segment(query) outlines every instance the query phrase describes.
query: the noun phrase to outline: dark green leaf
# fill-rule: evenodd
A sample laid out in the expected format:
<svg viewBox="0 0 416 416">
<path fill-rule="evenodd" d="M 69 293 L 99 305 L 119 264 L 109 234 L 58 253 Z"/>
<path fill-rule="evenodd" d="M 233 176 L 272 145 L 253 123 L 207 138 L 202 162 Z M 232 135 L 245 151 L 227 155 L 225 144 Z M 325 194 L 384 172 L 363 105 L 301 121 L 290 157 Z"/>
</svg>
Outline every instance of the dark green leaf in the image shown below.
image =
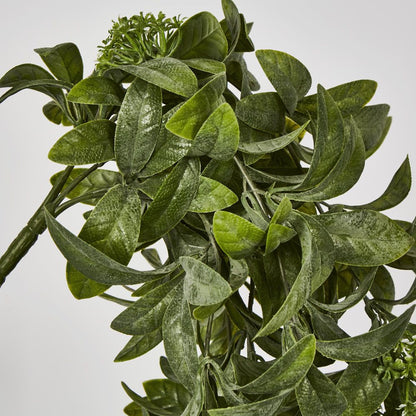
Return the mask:
<svg viewBox="0 0 416 416">
<path fill-rule="evenodd" d="M 71 102 L 83 104 L 104 105 L 109 105 L 120 106 L 123 100 L 124 90 L 116 83 L 108 78 L 103 77 L 94 76 L 82 80 L 73 87 L 69 92 L 67 98 Z"/>
<path fill-rule="evenodd" d="M 222 250 L 231 257 L 235 259 L 240 259 L 245 257 L 255 249 L 262 242 L 265 235 L 265 232 L 247 220 L 235 214 L 225 211 L 218 211 L 214 214 L 213 223 L 213 231 L 215 239 Z"/>
<path fill-rule="evenodd" d="M 83 77 L 83 65 L 81 56 L 78 47 L 72 43 L 62 43 L 53 47 L 41 48 L 35 49 L 49 69 L 55 75 L 57 79 L 74 83 L 79 82 Z"/>
<path fill-rule="evenodd" d="M 134 402 L 132 402 L 123 409 L 125 414 L 126 414 L 129 416 L 149 416 L 149 414 L 146 409 L 143 408 L 139 405 Z"/>
<path fill-rule="evenodd" d="M 176 59 L 168 57 L 161 57 L 163 58 L 154 59 L 144 62 L 139 65 L 125 65 L 118 67 L 121 69 L 147 82 L 178 95 L 186 97 L 192 96 L 198 90 L 198 83 L 196 77 L 186 64 Z"/>
<path fill-rule="evenodd" d="M 122 264 L 128 264 L 136 248 L 140 229 L 141 209 L 141 203 L 136 191 L 132 188 L 118 185 L 106 193 L 106 194 L 99 202 L 88 218 L 80 232 L 79 238 L 88 243 L 111 258 Z M 101 284 L 89 279 L 68 263 L 66 271 L 67 281 L 69 288 L 74 296 L 78 299 L 82 299 L 92 297 L 104 292 L 108 286 Z"/>
<path fill-rule="evenodd" d="M 44 105 L 42 109 L 43 113 L 48 120 L 56 124 L 61 124 L 65 126 L 70 126 L 73 124 L 72 123 L 67 117 L 59 106 L 53 101 L 51 101 Z"/>
<path fill-rule="evenodd" d="M 115 154 L 117 165 L 124 176 L 133 177 L 139 173 L 148 161 L 155 147 L 156 143 L 155 137 L 158 135 L 162 117 L 162 98 L 160 88 L 146 82 L 138 78 L 129 87 L 120 109 L 118 117 L 115 135 Z"/>
<path fill-rule="evenodd" d="M 226 67 L 225 67 L 224 63 L 215 60 L 203 58 L 196 58 L 192 59 L 181 60 L 191 68 L 204 72 L 215 75 L 226 71 Z"/>
<path fill-rule="evenodd" d="M 9 87 L 13 87 L 19 84 L 23 81 L 48 80 L 54 79 L 52 75 L 42 67 L 32 64 L 22 64 L 13 68 L 6 73 L 0 80 L 0 88 Z"/>
<path fill-rule="evenodd" d="M 116 127 L 114 123 L 108 120 L 94 120 L 80 125 L 69 131 L 58 140 L 51 149 L 48 155 L 49 159 L 57 163 L 68 165 L 79 165 L 105 162 L 114 159 L 114 136 Z"/>
<path fill-rule="evenodd" d="M 228 160 L 232 158 L 236 152 L 238 147 L 240 133 L 237 119 L 233 110 L 228 103 L 224 103 L 214 110 L 210 116 L 206 119 L 193 140 L 192 145 L 188 153 L 189 156 L 199 156 L 206 155 L 214 159 L 221 160 Z"/>
<path fill-rule="evenodd" d="M 175 167 L 172 171 L 166 178 L 156 194 L 153 201 L 143 216 L 142 229 L 140 240 L 142 242 L 155 240 L 161 237 L 175 226 L 184 216 L 188 210 L 197 192 L 199 184 L 199 160 L 195 159 L 182 159 Z"/>
<path fill-rule="evenodd" d="M 238 41 L 240 37 L 241 27 L 241 22 L 239 13 L 237 8 L 233 1 L 229 0 L 222 0 L 221 5 L 222 3 L 222 8 L 225 16 L 225 20 L 230 36 L 228 51 L 229 54 L 233 52 L 237 45 Z"/>
<path fill-rule="evenodd" d="M 377 211 L 381 211 L 389 209 L 397 205 L 403 201 L 409 193 L 411 185 L 411 170 L 408 156 L 404 161 L 396 172 L 384 193 L 377 199 L 369 203 L 361 205 L 345 205 L 345 207 L 355 209 L 368 209 Z"/>
<path fill-rule="evenodd" d="M 296 108 L 298 101 L 302 99 L 310 89 L 312 80 L 308 70 L 301 62 L 287 53 L 271 50 L 256 50 L 256 56 L 264 71 L 280 97 L 289 113 L 292 114 Z"/>
<path fill-rule="evenodd" d="M 343 416 L 370 416 L 379 408 L 389 393 L 392 387 L 392 381 L 384 381 L 377 372 L 378 362 L 375 360 L 358 363 L 350 363 L 342 375 L 337 386 L 347 400 L 348 404 L 348 408 L 344 411 Z"/>
<path fill-rule="evenodd" d="M 247 96 L 237 103 L 236 110 L 236 114 L 238 118 L 252 128 L 273 134 L 277 134 L 283 132 L 285 123 L 285 110 L 282 102 L 277 93 L 271 92 L 265 92 Z"/>
<path fill-rule="evenodd" d="M 227 299 L 232 293 L 232 289 L 228 283 L 220 274 L 204 263 L 191 257 L 182 256 L 179 261 L 185 271 L 184 290 L 185 297 L 192 305 L 215 305 Z"/>
<path fill-rule="evenodd" d="M 238 201 L 238 197 L 231 190 L 221 183 L 209 178 L 200 175 L 199 187 L 196 195 L 189 208 L 189 210 L 193 212 L 204 213 L 222 210 L 232 205 Z"/>
<path fill-rule="evenodd" d="M 188 390 L 191 394 L 197 387 L 197 376 L 199 364 L 198 356 L 195 341 L 195 336 L 192 318 L 188 303 L 184 297 L 181 284 L 176 292 L 165 313 L 162 326 L 164 346 L 169 363 L 177 378 Z"/>
<path fill-rule="evenodd" d="M 210 12 L 202 12 L 193 16 L 181 25 L 179 32 L 179 42 L 171 55 L 174 57 L 183 59 L 200 58 L 205 58 L 223 61 L 227 54 L 228 48 L 227 40 L 217 19 Z"/>
<path fill-rule="evenodd" d="M 226 81 L 225 74 L 220 74 L 215 76 L 187 101 L 169 120 L 166 124 L 166 128 L 174 134 L 187 139 L 193 140 L 206 120 L 217 107 L 221 104 L 219 100 L 226 86 Z"/>
<path fill-rule="evenodd" d="M 174 290 L 181 281 L 180 276 L 168 281 L 158 286 L 154 289 L 147 293 L 126 309 L 112 321 L 111 326 L 114 330 L 131 335 L 141 335 L 145 336 L 161 328 L 163 317 L 168 306 L 174 295 Z"/>
<path fill-rule="evenodd" d="M 300 384 L 296 387 L 296 397 L 303 416 L 341 416 L 347 407 L 347 402 L 344 396 L 331 380 L 320 371 L 313 365 L 312 365 L 307 375 Z"/>
<path fill-rule="evenodd" d="M 393 261 L 405 254 L 410 248 L 414 242 L 411 236 L 407 233 L 393 221 L 387 217 L 375 211 L 370 211 L 365 210 L 359 211 L 345 212 L 321 215 L 315 217 L 327 230 L 330 234 L 334 242 L 336 253 L 336 261 L 340 263 L 366 267 L 382 265 Z"/>
<path fill-rule="evenodd" d="M 261 375 L 251 382 L 239 388 L 243 393 L 258 394 L 275 394 L 284 395 L 296 387 L 305 376 L 312 364 L 315 354 L 315 339 L 313 335 L 308 335 L 299 341 L 280 358 L 274 362 L 272 366 Z"/>
<path fill-rule="evenodd" d="M 391 321 L 391 322 L 369 332 L 358 336 L 336 340 L 326 341 L 317 341 L 317 350 L 326 357 L 338 360 L 352 362 L 358 362 L 370 360 L 381 356 L 393 348 L 401 338 L 408 324 L 414 310 L 414 305 L 397 318 Z"/>
<path fill-rule="evenodd" d="M 136 335 L 132 337 L 123 349 L 119 353 L 114 360 L 116 362 L 122 362 L 136 358 L 143 355 L 151 350 L 156 346 L 162 341 L 162 332 L 160 327 L 154 331 L 143 335 Z"/>
<path fill-rule="evenodd" d="M 89 278 L 103 284 L 116 285 L 123 285 L 143 283 L 151 280 L 158 276 L 163 276 L 173 271 L 177 266 L 174 262 L 159 269 L 147 271 L 138 271 L 125 266 L 115 261 L 76 236 L 56 221 L 50 213 L 45 210 L 45 217 L 49 231 L 55 243 L 66 259 L 79 271 Z"/>
</svg>

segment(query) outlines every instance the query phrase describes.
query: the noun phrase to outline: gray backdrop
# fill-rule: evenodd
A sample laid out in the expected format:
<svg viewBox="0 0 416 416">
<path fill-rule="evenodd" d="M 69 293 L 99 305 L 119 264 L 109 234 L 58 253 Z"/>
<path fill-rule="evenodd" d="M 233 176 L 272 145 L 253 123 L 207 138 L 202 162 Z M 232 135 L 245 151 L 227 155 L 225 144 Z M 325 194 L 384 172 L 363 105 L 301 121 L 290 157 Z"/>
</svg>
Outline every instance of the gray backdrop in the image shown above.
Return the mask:
<svg viewBox="0 0 416 416">
<path fill-rule="evenodd" d="M 130 401 L 119 386 L 122 379 L 139 392 L 141 381 L 159 376 L 158 357 L 163 351 L 159 348 L 147 356 L 122 364 L 111 361 L 129 338 L 113 331 L 108 326 L 122 308 L 99 299 L 76 301 L 66 288 L 64 260 L 46 233 L 13 273 L 0 291 L 0 414 L 46 416 L 121 415 L 123 406 Z M 380 85 L 372 103 L 390 103 L 393 125 L 385 143 L 379 151 L 369 159 L 362 178 L 353 190 L 338 200 L 353 203 L 365 203 L 381 195 L 396 170 L 408 153 L 415 168 L 416 149 L 414 127 L 416 81 L 415 76 L 415 34 L 414 19 L 416 4 L 413 0 L 402 0 L 393 7 L 390 0 L 352 0 L 345 2 L 330 0 L 257 1 L 239 0 L 238 5 L 249 21 L 255 21 L 252 37 L 257 48 L 269 48 L 285 51 L 300 59 L 310 70 L 314 80 L 313 91 L 319 81 L 327 88 L 349 81 L 361 78 L 375 79 Z M 34 2 L 15 0 L 3 5 L 0 20 L 1 57 L 0 74 L 23 62 L 42 63 L 32 49 L 70 41 L 78 45 L 83 56 L 87 74 L 91 73 L 96 55 L 96 46 L 105 38 L 112 19 L 125 15 L 129 16 L 140 11 L 153 12 L 163 11 L 168 15 L 189 16 L 206 9 L 222 19 L 220 1 L 181 0 L 174 2 L 169 0 L 104 2 L 95 0 L 63 2 L 40 0 Z M 50 123 L 42 116 L 41 108 L 48 98 L 36 92 L 26 91 L 11 98 L 0 106 L 1 145 L 0 180 L 1 193 L 0 218 L 1 229 L 0 252 L 4 250 L 36 209 L 49 188 L 49 177 L 61 167 L 47 160 L 47 151 L 66 130 Z M 368 329 L 368 321 L 356 312 L 362 312 L 361 305 L 343 319 L 344 328 L 352 335 Z M 415 189 L 402 205 L 387 212 L 390 216 L 412 221 L 415 211 Z M 62 221 L 76 234 L 81 228 L 81 208 L 61 216 Z M 400 296 L 410 286 L 412 274 L 402 272 L 396 273 Z M 252 69 L 264 86 L 263 91 L 272 89 L 251 55 L 249 61 Z M 139 267 L 145 267 L 138 261 L 134 262 Z"/>
</svg>

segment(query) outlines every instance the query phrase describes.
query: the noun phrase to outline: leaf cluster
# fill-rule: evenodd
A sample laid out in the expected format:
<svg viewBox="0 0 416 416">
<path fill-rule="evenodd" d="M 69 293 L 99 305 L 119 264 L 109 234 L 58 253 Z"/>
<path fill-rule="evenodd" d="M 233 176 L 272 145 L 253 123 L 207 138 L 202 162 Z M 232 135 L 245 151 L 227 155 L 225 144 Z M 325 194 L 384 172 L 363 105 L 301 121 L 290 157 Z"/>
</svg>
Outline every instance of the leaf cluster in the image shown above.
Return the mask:
<svg viewBox="0 0 416 416">
<path fill-rule="evenodd" d="M 159 360 L 165 378 L 144 382 L 145 398 L 122 384 L 132 402 L 124 410 L 130 416 L 269 415 L 338 416 L 383 414 L 394 415 L 414 405 L 415 326 L 410 321 L 414 306 L 395 317 L 392 306 L 415 303 L 416 280 L 405 297 L 396 300 L 392 269 L 416 270 L 415 222 L 393 220 L 380 212 L 398 205 L 410 191 L 411 177 L 408 157 L 398 169 L 382 196 L 361 206 L 327 202 L 347 192 L 360 179 L 366 160 L 381 146 L 391 123 L 388 104 L 368 105 L 377 87 L 373 80 L 358 80 L 327 89 L 318 84 L 317 92 L 310 95 L 311 77 L 306 67 L 293 56 L 274 50 L 256 50 L 256 57 L 275 90 L 258 93 L 260 86 L 246 64 L 243 53 L 255 51 L 249 35 L 251 27 L 231 0 L 222 0 L 224 19 L 220 22 L 211 14 L 203 11 L 183 22 L 145 15 L 118 19 L 101 49 L 97 71 L 84 79 L 81 55 L 72 42 L 36 50 L 49 70 L 27 63 L 11 69 L 0 80 L 0 87 L 8 87 L 0 102 L 27 87 L 51 97 L 42 112 L 53 123 L 74 126 L 51 147 L 49 159 L 67 168 L 50 178 L 55 193 L 45 201 L 38 217 L 40 234 L 43 221 L 67 262 L 66 275 L 69 289 L 78 300 L 98 296 L 124 307 L 110 327 L 132 337 L 114 361 L 125 361 L 142 356 L 163 341 L 166 355 Z M 367 333 L 350 337 L 338 324 L 340 317 L 361 301 L 372 324 Z M 78 202 L 89 205 L 84 224 L 77 237 L 55 219 L 60 213 Z M 140 253 L 149 262 L 150 270 L 137 270 L 128 266 L 134 253 Z M 123 286 L 130 296 L 122 299 L 111 295 L 111 286 Z M 329 372 L 324 368 L 338 361 L 347 362 L 347 369 Z M 169 254 L 163 262 L 154 243 L 163 241 Z M 109 161 L 116 161 L 117 170 L 101 168 Z M 155 45 L 148 42 L 154 30 L 160 35 Z M 17 248 L 13 247 L 2 259 L 4 263 Z M 307 135 L 312 138 L 313 147 L 305 145 Z M 403 347 L 407 336 L 413 348 Z"/>
</svg>

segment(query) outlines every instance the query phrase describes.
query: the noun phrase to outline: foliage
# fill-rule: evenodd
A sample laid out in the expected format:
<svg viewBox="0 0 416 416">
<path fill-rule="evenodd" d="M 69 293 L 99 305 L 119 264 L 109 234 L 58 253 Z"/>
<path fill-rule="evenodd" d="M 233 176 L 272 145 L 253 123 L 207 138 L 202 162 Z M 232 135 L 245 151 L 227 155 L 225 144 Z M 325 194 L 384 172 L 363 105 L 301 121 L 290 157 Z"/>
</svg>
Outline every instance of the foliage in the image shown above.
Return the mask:
<svg viewBox="0 0 416 416">
<path fill-rule="evenodd" d="M 390 219 L 380 212 L 398 205 L 409 192 L 411 181 L 409 159 L 405 159 L 382 196 L 362 206 L 326 202 L 347 192 L 360 178 L 366 161 L 382 144 L 391 123 L 387 105 L 367 105 L 376 90 L 375 81 L 359 80 L 327 89 L 318 84 L 317 93 L 308 95 L 312 79 L 306 67 L 294 57 L 276 50 L 256 50 L 256 56 L 275 91 L 255 93 L 260 87 L 244 61 L 244 53 L 255 51 L 249 35 L 251 27 L 231 0 L 223 0 L 224 21 L 204 11 L 184 21 L 142 14 L 117 20 L 100 50 L 96 72 L 84 79 L 80 53 L 74 44 L 67 43 L 36 50 L 49 70 L 28 63 L 13 68 L 0 79 L 0 87 L 9 88 L 0 98 L 0 102 L 28 87 L 52 98 L 43 108 L 45 116 L 54 123 L 73 126 L 50 150 L 49 159 L 67 167 L 51 178 L 52 188 L 45 201 L 0 260 L 1 284 L 46 227 L 67 261 L 66 275 L 69 289 L 78 300 L 97 296 L 120 304 L 124 308 L 111 324 L 112 328 L 132 337 L 114 361 L 126 361 L 143 355 L 163 341 L 166 354 L 159 362 L 166 378 L 144 382 L 145 398 L 123 385 L 132 402 L 124 409 L 127 415 L 173 416 L 278 415 L 329 416 L 414 414 L 416 395 L 416 326 L 410 322 L 413 306 L 397 317 L 392 312 L 392 306 L 415 303 L 416 280 L 405 297 L 396 300 L 391 272 L 394 268 L 416 271 L 415 223 Z M 360 301 L 372 323 L 367 333 L 351 337 L 338 326 L 339 318 Z M 76 236 L 56 220 L 57 215 L 78 202 L 89 205 L 81 232 Z M 128 266 L 130 259 L 139 251 L 153 269 L 141 272 Z M 128 299 L 115 298 L 109 291 L 112 285 L 122 285 L 132 296 Z M 169 257 L 163 262 L 153 244 L 163 240 Z M 346 369 L 325 373 L 325 367 L 339 360 L 347 363 Z M 118 172 L 101 168 L 108 161 L 116 161 Z M 313 137 L 313 149 L 305 145 L 305 136 Z"/>
</svg>

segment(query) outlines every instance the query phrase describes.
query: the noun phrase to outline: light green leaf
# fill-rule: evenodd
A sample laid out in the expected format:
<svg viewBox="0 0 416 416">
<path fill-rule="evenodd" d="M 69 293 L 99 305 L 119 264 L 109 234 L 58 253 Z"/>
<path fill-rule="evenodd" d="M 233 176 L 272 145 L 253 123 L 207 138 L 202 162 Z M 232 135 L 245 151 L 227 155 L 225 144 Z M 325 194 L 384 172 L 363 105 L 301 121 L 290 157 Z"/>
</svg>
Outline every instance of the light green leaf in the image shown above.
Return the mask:
<svg viewBox="0 0 416 416">
<path fill-rule="evenodd" d="M 280 97 L 290 115 L 295 111 L 298 101 L 303 98 L 310 89 L 312 80 L 309 71 L 302 63 L 292 56 L 286 53 L 273 50 L 256 50 L 256 56 L 265 73 Z"/>
<path fill-rule="evenodd" d="M 192 145 L 188 153 L 189 156 L 201 156 L 206 155 L 214 159 L 221 160 L 228 160 L 232 158 L 237 151 L 240 135 L 238 122 L 232 107 L 227 103 L 223 103 L 213 111 L 211 115 L 206 119 L 193 140 Z"/>
<path fill-rule="evenodd" d="M 232 289 L 228 283 L 220 274 L 204 263 L 191 257 L 182 256 L 179 261 L 185 271 L 184 290 L 185 297 L 190 304 L 197 305 L 215 305 L 227 299 L 232 293 Z"/>
<path fill-rule="evenodd" d="M 200 416 L 203 406 L 205 402 L 205 394 L 206 396 L 204 385 L 202 381 L 200 372 L 199 371 L 196 379 L 195 388 L 193 392 L 192 397 L 183 413 L 179 416 Z"/>
<path fill-rule="evenodd" d="M 327 90 L 328 92 L 336 103 L 343 115 L 348 115 L 357 113 L 373 96 L 377 87 L 377 82 L 370 80 L 357 80 L 334 87 Z M 316 105 L 317 96 L 316 94 L 305 97 L 298 104 L 297 111 L 307 115 L 309 114 L 313 119 L 316 118 L 317 112 L 317 103 Z"/>
<path fill-rule="evenodd" d="M 177 266 L 175 262 L 155 270 L 145 271 L 140 271 L 129 268 L 112 259 L 76 236 L 56 221 L 49 212 L 45 210 L 45 216 L 47 225 L 50 233 L 56 245 L 67 260 L 79 271 L 89 278 L 103 284 L 116 285 L 125 285 L 143 283 L 151 280 L 158 276 L 162 276 L 171 273 Z"/>
<path fill-rule="evenodd" d="M 279 247 L 279 245 L 288 241 L 294 237 L 297 233 L 293 229 L 280 224 L 270 224 L 267 232 L 265 254 L 269 254 Z"/>
<path fill-rule="evenodd" d="M 165 179 L 156 194 L 153 201 L 143 215 L 142 228 L 140 239 L 143 242 L 155 240 L 163 236 L 170 230 L 184 217 L 190 206 L 198 190 L 200 170 L 198 159 L 184 159 L 177 164 L 169 175 Z"/>
<path fill-rule="evenodd" d="M 112 321 L 111 326 L 116 331 L 131 335 L 141 335 L 146 336 L 151 333 L 162 327 L 162 321 L 166 310 L 175 293 L 175 289 L 181 281 L 181 277 L 177 277 L 158 286 L 138 299 L 135 303 L 127 308 Z"/>
<path fill-rule="evenodd" d="M 344 205 L 345 207 L 355 209 L 366 209 L 378 211 L 381 211 L 389 209 L 397 205 L 403 201 L 409 193 L 411 186 L 411 170 L 408 156 L 404 161 L 396 172 L 384 193 L 377 199 L 369 203 L 361 205 Z"/>
<path fill-rule="evenodd" d="M 296 388 L 296 396 L 301 412 L 303 416 L 341 416 L 347 407 L 347 402 L 345 397 L 329 378 L 326 376 L 313 365 L 312 365 L 308 373 L 301 383 Z"/>
<path fill-rule="evenodd" d="M 282 149 L 295 140 L 301 135 L 306 128 L 309 122 L 304 124 L 304 125 L 292 132 L 279 137 L 268 140 L 248 143 L 241 142 L 239 146 L 239 150 L 246 153 L 253 154 L 261 154 L 272 153 Z"/>
<path fill-rule="evenodd" d="M 72 43 L 62 43 L 53 47 L 41 48 L 35 49 L 35 52 L 39 54 L 43 61 L 54 75 L 55 75 L 57 79 L 74 83 L 79 82 L 83 77 L 83 65 L 81 56 L 78 47 Z"/>
<path fill-rule="evenodd" d="M 141 204 L 140 199 L 137 193 L 133 188 L 118 185 L 113 188 L 100 200 L 80 231 L 79 238 L 88 243 L 111 258 L 124 265 L 128 264 L 136 248 L 140 229 L 141 211 Z M 72 294 L 78 299 L 82 299 L 92 297 L 104 292 L 109 287 L 89 279 L 68 263 L 66 271 L 67 282 Z"/>
<path fill-rule="evenodd" d="M 198 83 L 196 77 L 186 64 L 176 59 L 168 57 L 161 57 L 163 58 L 154 59 L 144 62 L 138 65 L 123 65 L 118 67 L 128 73 L 133 75 L 147 82 L 178 95 L 186 97 L 192 96 L 198 90 Z"/>
<path fill-rule="evenodd" d="M 189 210 L 193 212 L 204 213 L 222 210 L 232 205 L 238 201 L 238 197 L 231 190 L 221 183 L 209 178 L 200 175 L 199 187 L 196 195 L 189 208 Z"/>
<path fill-rule="evenodd" d="M 273 215 L 271 221 L 270 219 L 270 224 L 281 223 L 285 220 L 286 220 L 292 210 L 292 205 L 290 199 L 285 196 L 280 202 Z"/>
<path fill-rule="evenodd" d="M 164 316 L 162 328 L 164 345 L 167 358 L 172 369 L 178 379 L 188 390 L 191 394 L 195 390 L 196 386 L 199 363 L 196 345 L 196 336 L 194 330 L 192 318 L 188 303 L 184 297 L 181 284 L 169 305 Z"/>
<path fill-rule="evenodd" d="M 48 155 L 49 159 L 57 163 L 68 165 L 79 165 L 97 163 L 108 161 L 114 159 L 114 136 L 116 127 L 114 123 L 108 120 L 94 120 L 80 125 L 74 128 L 62 136 L 54 145 L 51 149 Z"/>
<path fill-rule="evenodd" d="M 82 104 L 107 105 L 120 106 L 123 100 L 124 92 L 121 86 L 108 78 L 95 76 L 93 77 L 86 78 L 77 83 L 69 92 L 67 97 L 68 101 Z"/>
<path fill-rule="evenodd" d="M 228 43 L 219 23 L 215 17 L 210 12 L 202 12 L 193 16 L 183 23 L 179 30 L 179 42 L 171 55 L 176 58 L 186 59 L 199 58 L 204 58 L 213 59 L 219 61 L 223 61 L 227 54 L 228 50 Z"/>
<path fill-rule="evenodd" d="M 388 395 L 393 385 L 393 381 L 383 381 L 377 371 L 378 362 L 375 360 L 358 363 L 349 363 L 348 367 L 343 373 L 337 385 L 338 388 L 347 400 L 348 406 L 342 415 L 345 416 L 370 416 L 378 409 Z"/>
<path fill-rule="evenodd" d="M 118 117 L 115 135 L 115 154 L 117 165 L 124 176 L 133 177 L 139 173 L 148 161 L 155 147 L 156 143 L 155 137 L 159 132 L 162 116 L 162 98 L 160 88 L 154 85 L 137 78 L 129 87 L 120 109 Z"/>
<path fill-rule="evenodd" d="M 219 100 L 226 87 L 226 81 L 225 74 L 220 74 L 215 76 L 187 101 L 181 107 L 169 120 L 166 124 L 166 128 L 174 134 L 189 140 L 194 139 L 202 125 L 210 115 L 220 104 Z"/>
<path fill-rule="evenodd" d="M 148 352 L 158 345 L 162 340 L 162 332 L 160 327 L 152 332 L 148 333 L 144 335 L 134 335 L 116 357 L 114 360 L 116 362 L 122 362 L 136 358 L 141 356 Z"/>
<path fill-rule="evenodd" d="M 235 112 L 238 118 L 252 128 L 276 135 L 277 134 L 283 132 L 285 124 L 285 112 L 283 104 L 277 93 L 271 92 L 265 92 L 247 96 L 240 101 L 238 101 Z"/>
<path fill-rule="evenodd" d="M 261 375 L 246 385 L 239 388 L 243 393 L 254 394 L 275 394 L 284 395 L 296 387 L 306 375 L 313 362 L 315 354 L 315 339 L 313 335 L 309 335 L 303 338 L 292 347 L 280 358 L 274 362 L 272 366 Z"/>
<path fill-rule="evenodd" d="M 191 68 L 204 72 L 215 75 L 226 71 L 226 67 L 225 67 L 224 63 L 215 60 L 203 58 L 196 58 L 192 59 L 181 60 Z"/>
<path fill-rule="evenodd" d="M 407 233 L 393 221 L 387 217 L 375 211 L 364 210 L 362 211 L 342 212 L 338 213 L 319 215 L 314 218 L 324 226 L 331 236 L 335 245 L 336 261 L 343 264 L 366 267 L 382 265 L 389 263 L 403 256 L 410 248 L 414 242 L 411 236 Z"/>
<path fill-rule="evenodd" d="M 226 254 L 235 259 L 240 259 L 245 257 L 253 251 L 262 242 L 265 235 L 264 231 L 242 217 L 226 211 L 218 211 L 214 214 L 213 223 L 213 234 L 219 246 Z"/>
<path fill-rule="evenodd" d="M 317 341 L 316 347 L 319 352 L 326 357 L 342 361 L 355 362 L 367 361 L 381 356 L 393 348 L 401 338 L 413 313 L 415 307 L 413 306 L 397 318 L 394 319 L 389 323 L 361 335 L 353 337 L 327 341 Z"/>
</svg>

